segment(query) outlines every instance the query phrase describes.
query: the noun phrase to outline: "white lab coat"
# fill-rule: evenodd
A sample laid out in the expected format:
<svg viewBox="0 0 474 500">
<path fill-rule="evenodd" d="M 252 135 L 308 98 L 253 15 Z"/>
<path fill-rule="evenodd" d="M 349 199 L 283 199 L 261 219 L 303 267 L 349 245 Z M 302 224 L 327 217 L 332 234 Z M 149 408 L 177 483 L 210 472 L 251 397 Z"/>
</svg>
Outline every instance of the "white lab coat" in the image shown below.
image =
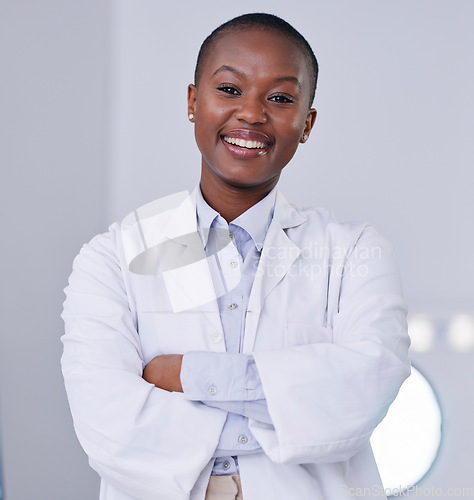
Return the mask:
<svg viewBox="0 0 474 500">
<path fill-rule="evenodd" d="M 250 420 L 249 427 L 265 453 L 238 456 L 244 500 L 328 500 L 356 497 L 363 488 L 369 488 L 373 498 L 385 498 L 369 442 L 370 434 L 383 417 L 410 369 L 405 305 L 391 246 L 365 223 L 339 223 L 328 212 L 318 209 L 296 209 L 277 191 L 274 217 L 269 227 L 249 301 L 245 325 L 244 353 L 253 353 L 262 382 L 273 426 Z M 76 432 L 93 468 L 102 476 L 100 500 L 203 500 L 212 466 L 212 457 L 227 415 L 224 411 L 184 399 L 183 393 L 170 393 L 157 388 L 142 379 L 142 369 L 155 355 L 200 350 L 225 351 L 224 338 L 207 259 L 196 250 L 195 188 L 190 196 L 169 197 L 141 208 L 84 246 L 76 259 L 67 289 L 63 316 L 66 326 L 62 367 Z M 156 269 L 157 254 L 152 250 L 164 243 L 176 246 L 168 258 L 174 262 Z"/>
</svg>

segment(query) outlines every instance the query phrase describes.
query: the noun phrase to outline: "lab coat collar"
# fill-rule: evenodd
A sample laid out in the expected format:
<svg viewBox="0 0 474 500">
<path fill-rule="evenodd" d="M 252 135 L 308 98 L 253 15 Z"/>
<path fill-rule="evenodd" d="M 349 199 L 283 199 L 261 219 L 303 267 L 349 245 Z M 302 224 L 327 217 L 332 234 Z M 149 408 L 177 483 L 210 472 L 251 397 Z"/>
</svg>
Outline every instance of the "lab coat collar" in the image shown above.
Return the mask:
<svg viewBox="0 0 474 500">
<path fill-rule="evenodd" d="M 299 226 L 307 220 L 295 207 L 289 204 L 281 192 L 277 189 L 276 195 L 275 208 L 274 219 L 276 219 L 282 229 L 287 229 L 293 227 Z"/>
<path fill-rule="evenodd" d="M 173 239 L 189 233 L 198 231 L 196 212 L 196 206 L 198 191 L 200 188 L 198 183 L 189 196 L 185 198 L 177 208 L 171 212 L 170 216 L 164 228 L 164 233 L 168 238 Z M 289 204 L 281 192 L 276 188 L 276 194 L 275 207 L 271 226 L 275 220 L 281 230 L 299 226 L 307 220 L 296 208 Z"/>
</svg>

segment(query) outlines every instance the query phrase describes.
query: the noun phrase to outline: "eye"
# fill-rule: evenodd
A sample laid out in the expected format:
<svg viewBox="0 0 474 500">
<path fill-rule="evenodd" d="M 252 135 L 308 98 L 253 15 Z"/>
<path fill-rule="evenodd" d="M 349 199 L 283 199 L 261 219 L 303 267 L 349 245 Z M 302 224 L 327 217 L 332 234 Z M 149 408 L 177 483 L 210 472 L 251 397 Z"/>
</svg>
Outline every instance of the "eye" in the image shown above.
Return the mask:
<svg viewBox="0 0 474 500">
<path fill-rule="evenodd" d="M 232 95 L 240 95 L 240 91 L 236 88 L 234 86 L 228 85 L 222 85 L 218 87 L 218 90 L 227 94 Z"/>
<path fill-rule="evenodd" d="M 288 96 L 280 94 L 278 94 L 276 95 L 270 96 L 269 99 L 270 100 L 277 103 L 285 104 L 292 103 L 294 102 L 292 98 Z"/>
</svg>

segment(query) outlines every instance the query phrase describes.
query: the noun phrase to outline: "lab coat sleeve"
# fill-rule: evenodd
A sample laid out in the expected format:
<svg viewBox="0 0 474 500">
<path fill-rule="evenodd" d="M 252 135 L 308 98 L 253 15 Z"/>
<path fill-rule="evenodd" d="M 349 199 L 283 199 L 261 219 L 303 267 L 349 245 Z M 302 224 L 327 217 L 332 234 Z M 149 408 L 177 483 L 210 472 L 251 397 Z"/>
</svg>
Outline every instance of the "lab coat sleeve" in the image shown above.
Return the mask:
<svg viewBox="0 0 474 500">
<path fill-rule="evenodd" d="M 155 387 L 142 378 L 144 364 L 135 319 L 132 313 L 117 251 L 117 231 L 112 230 L 96 237 L 84 247 L 74 262 L 64 305 L 65 334 L 62 338 L 64 349 L 61 363 L 75 428 L 79 441 L 88 455 L 91 465 L 102 477 L 119 490 L 141 500 L 176 499 L 187 499 L 199 475 L 208 463 L 217 445 L 226 413 L 185 399 L 181 393 L 171 393 Z"/>
<path fill-rule="evenodd" d="M 250 428 L 269 457 L 277 463 L 321 463 L 347 460 L 367 446 L 372 432 L 385 415 L 401 384 L 411 371 L 408 353 L 409 341 L 406 325 L 406 305 L 402 296 L 401 285 L 391 246 L 368 225 L 360 235 L 342 265 L 335 265 L 329 274 L 329 287 L 338 287 L 336 312 L 328 320 L 328 325 L 333 327 L 333 343 L 326 342 L 295 346 L 280 350 L 253 352 L 260 376 L 273 426 L 250 420 Z"/>
</svg>

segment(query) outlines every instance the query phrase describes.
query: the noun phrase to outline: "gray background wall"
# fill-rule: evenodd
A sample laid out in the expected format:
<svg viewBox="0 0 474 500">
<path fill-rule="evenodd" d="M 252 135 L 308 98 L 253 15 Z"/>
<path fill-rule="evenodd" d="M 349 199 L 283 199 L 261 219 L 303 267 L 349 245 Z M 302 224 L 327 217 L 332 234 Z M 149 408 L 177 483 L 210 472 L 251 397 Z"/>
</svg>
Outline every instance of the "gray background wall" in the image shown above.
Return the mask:
<svg viewBox="0 0 474 500">
<path fill-rule="evenodd" d="M 98 482 L 75 438 L 60 372 L 59 359 L 62 348 L 59 339 L 63 326 L 59 316 L 64 298 L 63 289 L 71 269 L 72 260 L 82 244 L 96 233 L 105 229 L 106 143 L 106 112 L 109 9 L 104 2 L 85 0 L 70 2 L 55 0 L 0 2 L 0 124 L 1 211 L 2 229 L 0 266 L 1 288 L 0 313 L 0 430 L 2 437 L 1 461 L 6 500 L 85 500 L 98 498 Z"/>
<path fill-rule="evenodd" d="M 474 314 L 474 267 L 470 258 L 474 242 L 473 160 L 474 70 L 472 62 L 474 3 L 469 0 L 405 0 L 394 2 L 336 0 L 331 2 L 244 1 L 234 4 L 207 1 L 164 4 L 155 0 L 85 0 L 70 2 L 55 0 L 12 0 L 0 2 L 0 134 L 2 243 L 1 247 L 0 416 L 3 476 L 6 500 L 81 500 L 98 498 L 98 481 L 75 439 L 59 368 L 62 294 L 74 257 L 83 243 L 137 206 L 168 193 L 193 187 L 199 178 L 199 156 L 186 115 L 186 87 L 191 81 L 199 44 L 215 26 L 238 14 L 259 10 L 283 16 L 306 36 L 319 58 L 321 74 L 316 101 L 318 119 L 311 138 L 285 170 L 279 187 L 290 201 L 304 205 L 319 205 L 333 210 L 340 219 L 367 219 L 395 244 L 412 315 L 424 313 L 436 324 L 436 339 L 431 351 L 413 354 L 414 363 L 428 376 L 438 393 L 444 412 L 444 439 L 439 458 L 421 485 L 445 487 L 473 486 L 470 463 L 474 456 L 474 438 L 468 422 L 473 410 L 473 352 L 457 353 L 448 346 L 445 327 L 454 314 Z"/>
</svg>

